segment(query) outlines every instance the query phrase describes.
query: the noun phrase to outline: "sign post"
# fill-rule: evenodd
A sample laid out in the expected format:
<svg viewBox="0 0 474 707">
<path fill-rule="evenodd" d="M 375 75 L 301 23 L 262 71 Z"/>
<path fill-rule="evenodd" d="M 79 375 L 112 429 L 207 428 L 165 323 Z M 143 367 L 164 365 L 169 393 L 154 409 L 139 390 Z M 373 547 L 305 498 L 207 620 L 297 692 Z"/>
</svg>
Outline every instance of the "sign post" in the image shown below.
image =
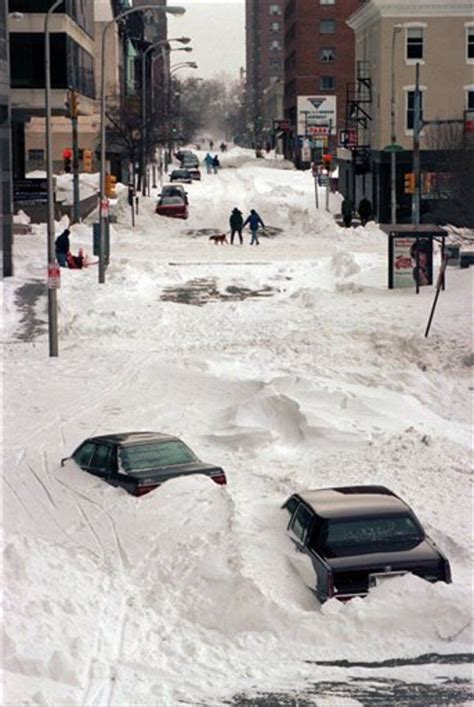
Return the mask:
<svg viewBox="0 0 474 707">
<path fill-rule="evenodd" d="M 48 274 L 47 283 L 48 289 L 60 289 L 60 266 L 56 263 L 50 263 L 48 266 Z"/>
</svg>

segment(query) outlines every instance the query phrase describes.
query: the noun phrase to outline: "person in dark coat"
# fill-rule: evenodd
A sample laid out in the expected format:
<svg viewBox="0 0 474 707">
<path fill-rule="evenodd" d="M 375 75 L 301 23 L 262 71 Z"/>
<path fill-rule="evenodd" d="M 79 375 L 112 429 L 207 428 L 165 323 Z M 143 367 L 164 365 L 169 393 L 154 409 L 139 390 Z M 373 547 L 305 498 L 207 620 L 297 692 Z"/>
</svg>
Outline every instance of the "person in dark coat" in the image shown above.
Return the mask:
<svg viewBox="0 0 474 707">
<path fill-rule="evenodd" d="M 243 243 L 242 233 L 243 223 L 243 216 L 241 211 L 236 207 L 232 211 L 229 221 L 231 230 L 231 243 L 233 245 L 235 232 L 239 237 L 241 246 Z"/>
<path fill-rule="evenodd" d="M 243 225 L 244 228 L 248 223 L 252 234 L 250 245 L 254 244 L 259 245 L 257 234 L 259 226 L 260 224 L 264 229 L 265 226 L 262 220 L 258 214 L 254 209 L 251 209 L 250 213 Z"/>
<path fill-rule="evenodd" d="M 360 218 L 362 226 L 365 226 L 370 219 L 372 214 L 372 206 L 370 201 L 364 196 L 361 200 L 359 204 L 358 211 Z"/>
<path fill-rule="evenodd" d="M 350 227 L 352 223 L 353 207 L 352 201 L 349 197 L 345 197 L 342 203 L 341 207 L 341 211 L 343 219 L 344 224 L 346 227 Z"/>
<path fill-rule="evenodd" d="M 217 154 L 216 154 L 213 159 L 212 163 L 214 172 L 214 174 L 217 174 L 218 173 L 218 169 L 220 166 L 220 162 Z"/>
<path fill-rule="evenodd" d="M 66 228 L 58 237 L 55 242 L 56 259 L 61 267 L 68 267 L 67 256 L 70 250 L 70 243 L 69 239 L 70 231 Z"/>
</svg>

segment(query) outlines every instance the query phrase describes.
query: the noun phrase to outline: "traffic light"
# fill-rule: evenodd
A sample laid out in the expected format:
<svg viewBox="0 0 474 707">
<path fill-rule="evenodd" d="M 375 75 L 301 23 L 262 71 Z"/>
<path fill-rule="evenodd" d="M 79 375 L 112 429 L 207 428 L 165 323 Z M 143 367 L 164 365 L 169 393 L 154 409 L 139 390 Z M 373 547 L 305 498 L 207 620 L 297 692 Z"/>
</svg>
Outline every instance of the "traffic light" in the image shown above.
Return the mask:
<svg viewBox="0 0 474 707">
<path fill-rule="evenodd" d="M 108 198 L 117 198 L 116 187 L 116 183 L 117 179 L 114 175 L 106 174 L 105 181 L 105 193 Z"/>
<path fill-rule="evenodd" d="M 83 152 L 83 172 L 85 172 L 89 173 L 92 171 L 92 167 L 93 151 L 90 149 L 84 149 Z"/>
<path fill-rule="evenodd" d="M 73 153 L 71 149 L 64 149 L 63 152 L 64 173 L 70 173 L 72 169 L 72 161 Z"/>
<path fill-rule="evenodd" d="M 415 174 L 413 173 L 405 173 L 404 178 L 404 193 L 407 194 L 414 194 L 415 190 Z"/>
<path fill-rule="evenodd" d="M 332 155 L 328 154 L 323 154 L 322 158 L 324 170 L 325 168 L 328 172 L 331 168 L 332 158 Z"/>
</svg>

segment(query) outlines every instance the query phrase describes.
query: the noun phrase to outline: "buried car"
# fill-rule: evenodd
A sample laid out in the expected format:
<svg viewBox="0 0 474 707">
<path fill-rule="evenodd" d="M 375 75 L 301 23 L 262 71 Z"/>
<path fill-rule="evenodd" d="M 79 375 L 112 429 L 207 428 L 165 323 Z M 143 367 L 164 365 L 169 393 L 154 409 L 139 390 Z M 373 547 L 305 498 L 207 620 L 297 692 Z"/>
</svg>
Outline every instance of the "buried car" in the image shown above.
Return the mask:
<svg viewBox="0 0 474 707">
<path fill-rule="evenodd" d="M 61 460 L 61 467 L 71 458 L 81 469 L 100 477 L 112 485 L 122 487 L 133 495 L 140 496 L 152 490 L 169 479 L 196 474 L 206 475 L 216 483 L 222 485 L 227 484 L 225 473 L 221 467 L 200 461 L 189 447 L 177 437 L 153 432 L 127 432 L 99 436 L 86 439 L 70 456 Z"/>
<path fill-rule="evenodd" d="M 178 195 L 170 196 L 166 195 L 159 198 L 156 208 L 156 213 L 159 215 L 177 218 L 188 219 L 187 196 Z"/>
<path fill-rule="evenodd" d="M 321 602 L 333 597 L 343 600 L 366 596 L 372 587 L 392 577 L 412 573 L 430 582 L 442 581 L 451 582 L 450 565 L 445 556 L 425 533 L 417 517 L 406 503 L 387 488 L 380 486 L 353 486 L 315 490 L 292 495 L 283 506 L 290 514 L 288 532 L 297 552 L 290 557 L 292 564 Z"/>
<path fill-rule="evenodd" d="M 158 196 L 159 199 L 163 197 L 174 196 L 181 196 L 187 205 L 188 203 L 188 193 L 185 188 L 184 185 L 177 182 L 163 184 L 160 194 Z"/>
<path fill-rule="evenodd" d="M 170 182 L 178 181 L 182 183 L 188 183 L 188 184 L 192 183 L 192 177 L 190 173 L 187 169 L 175 169 L 170 173 L 169 178 Z"/>
</svg>

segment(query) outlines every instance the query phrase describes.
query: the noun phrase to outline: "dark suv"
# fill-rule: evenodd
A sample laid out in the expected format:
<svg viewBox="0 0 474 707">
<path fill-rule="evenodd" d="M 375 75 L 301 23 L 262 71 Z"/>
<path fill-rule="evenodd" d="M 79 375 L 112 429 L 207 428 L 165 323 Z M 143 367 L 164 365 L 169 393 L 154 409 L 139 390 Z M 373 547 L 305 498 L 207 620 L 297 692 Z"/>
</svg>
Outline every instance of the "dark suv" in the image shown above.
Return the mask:
<svg viewBox="0 0 474 707">
<path fill-rule="evenodd" d="M 316 490 L 292 495 L 283 506 L 289 513 L 288 533 L 297 551 L 291 560 L 307 585 L 322 602 L 332 597 L 344 600 L 366 595 L 371 587 L 393 576 L 411 572 L 430 582 L 442 581 L 451 583 L 451 574 L 448 560 L 424 531 L 418 519 L 406 503 L 387 488 L 380 486 L 353 486 Z"/>
</svg>

